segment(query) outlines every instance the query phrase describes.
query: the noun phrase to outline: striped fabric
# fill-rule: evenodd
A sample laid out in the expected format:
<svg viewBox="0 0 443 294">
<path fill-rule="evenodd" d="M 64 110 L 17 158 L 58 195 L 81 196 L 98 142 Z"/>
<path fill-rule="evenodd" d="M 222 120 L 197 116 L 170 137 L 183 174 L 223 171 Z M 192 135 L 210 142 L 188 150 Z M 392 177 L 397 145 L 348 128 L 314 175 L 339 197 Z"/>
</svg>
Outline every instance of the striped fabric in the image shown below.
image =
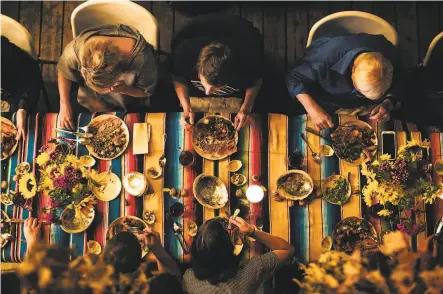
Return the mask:
<svg viewBox="0 0 443 294">
<path fill-rule="evenodd" d="M 167 161 L 163 177 L 156 180 L 149 179 L 148 196 L 134 197 L 123 190 L 118 198 L 109 202 L 99 201 L 94 222 L 87 231 L 77 234 L 66 234 L 57 226 L 44 226 L 42 236 L 45 242 L 71 246 L 78 255 L 85 254 L 87 240 L 95 240 L 105 247 L 107 230 L 112 221 L 121 216 L 130 215 L 141 217 L 146 210 L 154 210 L 156 215 L 155 230 L 159 231 L 164 245 L 168 252 L 178 260 L 185 263 L 190 257 L 184 253 L 172 229 L 173 220 L 186 226 L 188 220 L 193 220 L 199 225 L 212 217 L 230 215 L 236 209 L 238 200 L 234 193 L 238 188 L 230 183 L 229 160 L 238 159 L 244 164 L 239 172 L 248 178 L 247 185 L 258 184 L 267 187 L 268 197 L 258 204 L 250 204 L 249 222 L 254 224 L 259 217 L 264 221 L 264 230 L 290 241 L 295 247 L 298 258 L 304 262 L 315 260 L 322 253 L 321 240 L 332 233 L 334 226 L 343 218 L 351 216 L 365 216 L 367 208 L 360 195 L 353 196 L 349 202 L 341 207 L 330 204 L 320 198 L 305 202 L 303 206 L 290 201 L 277 202 L 271 195 L 276 189 L 276 179 L 288 170 L 287 157 L 296 148 L 305 156 L 305 167 L 319 189 L 323 180 L 333 173 L 346 175 L 351 172 L 351 184 L 353 189 L 360 189 L 365 184 L 359 168 L 342 162 L 335 157 L 324 158 L 320 165 L 315 163 L 306 145 L 299 137 L 303 131 L 315 150 L 325 141 L 305 131 L 306 126 L 312 127 L 312 122 L 305 116 L 289 117 L 277 114 L 255 115 L 250 125 L 239 132 L 238 152 L 224 160 L 212 161 L 198 158 L 193 169 L 183 168 L 177 159 L 182 150 L 192 150 L 191 132 L 185 129 L 179 124 L 181 113 L 113 113 L 125 121 L 132 135 L 133 123 L 144 122 L 151 124 L 151 138 L 149 155 L 132 155 L 132 139 L 124 155 L 111 161 L 98 160 L 94 168 L 105 172 L 110 164 L 112 171 L 120 177 L 131 171 L 146 173 L 149 167 L 158 165 L 158 160 L 163 151 L 163 134 L 167 135 L 165 150 Z M 56 135 L 57 114 L 35 114 L 28 119 L 26 139 L 11 157 L 1 162 L 1 179 L 9 182 L 9 189 L 16 190 L 16 184 L 13 180 L 15 166 L 23 161 L 28 161 L 38 177 L 38 170 L 34 161 L 40 147 Z M 196 176 L 203 172 L 221 177 L 230 192 L 230 200 L 224 208 L 216 210 L 203 208 L 193 197 L 192 184 Z M 432 161 L 443 157 L 443 133 L 432 130 L 418 130 L 416 126 L 395 121 L 388 124 L 369 123 L 375 128 L 380 140 L 382 130 L 396 130 L 398 146 L 403 146 L 409 139 L 423 140 L 427 137 L 431 142 Z M 27 252 L 21 225 L 13 225 L 14 238 L 1 251 L 3 262 L 21 262 Z M 443 213 L 443 201 L 439 199 L 434 205 L 422 205 L 426 212 L 422 219 L 427 222 L 427 231 L 411 239 L 414 248 L 421 246 L 432 231 L 435 222 Z M 25 219 L 31 215 L 37 218 L 41 213 L 41 208 L 48 204 L 48 196 L 40 195 L 34 199 L 33 212 L 12 206 L 1 207 L 10 217 Z M 185 219 L 171 219 L 168 215 L 169 206 L 178 201 L 185 205 Z M 174 200 L 163 188 L 187 189 L 188 195 Z M 246 256 L 251 257 L 265 251 L 259 243 L 250 242 Z M 86 126 L 97 114 L 83 113 L 78 116 L 78 126 Z M 390 228 L 383 219 L 373 218 L 372 222 L 378 230 Z M 336 124 L 357 118 L 349 116 L 334 117 Z M 89 154 L 84 146 L 78 145 L 76 151 L 78 156 Z M 1 115 L 15 122 L 15 115 L 10 112 Z M 189 245 L 192 240 L 185 229 L 184 238 Z M 434 174 L 435 182 L 441 182 L 442 178 Z M 204 114 L 197 114 L 196 120 L 202 118 Z M 232 115 L 221 113 L 232 120 Z"/>
</svg>

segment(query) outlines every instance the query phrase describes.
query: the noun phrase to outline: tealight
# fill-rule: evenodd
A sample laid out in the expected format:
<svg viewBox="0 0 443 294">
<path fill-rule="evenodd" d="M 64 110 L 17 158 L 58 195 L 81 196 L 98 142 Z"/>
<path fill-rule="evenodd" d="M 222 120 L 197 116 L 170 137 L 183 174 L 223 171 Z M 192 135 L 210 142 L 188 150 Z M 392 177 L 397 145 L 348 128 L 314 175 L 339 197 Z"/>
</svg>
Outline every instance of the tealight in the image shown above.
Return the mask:
<svg viewBox="0 0 443 294">
<path fill-rule="evenodd" d="M 124 177 L 123 181 L 123 185 L 126 191 L 130 194 L 134 196 L 141 196 L 145 193 L 148 188 L 148 183 L 144 175 L 138 172 L 131 172 Z"/>
<path fill-rule="evenodd" d="M 246 197 L 250 203 L 257 203 L 263 200 L 264 196 L 264 191 L 262 187 L 257 185 L 252 185 L 250 186 L 249 186 L 246 192 Z"/>
</svg>

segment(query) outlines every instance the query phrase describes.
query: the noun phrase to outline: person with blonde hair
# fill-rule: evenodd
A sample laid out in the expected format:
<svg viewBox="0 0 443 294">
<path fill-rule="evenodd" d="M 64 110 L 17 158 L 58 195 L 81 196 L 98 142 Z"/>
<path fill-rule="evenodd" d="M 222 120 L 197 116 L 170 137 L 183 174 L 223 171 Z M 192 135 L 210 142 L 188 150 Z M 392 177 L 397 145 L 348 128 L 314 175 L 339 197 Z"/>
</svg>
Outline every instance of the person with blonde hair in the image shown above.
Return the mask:
<svg viewBox="0 0 443 294">
<path fill-rule="evenodd" d="M 79 104 L 92 112 L 117 111 L 138 111 L 151 105 L 151 99 L 157 84 L 158 77 L 158 62 L 153 48 L 135 28 L 120 24 L 122 25 L 106 25 L 85 30 L 66 46 L 58 64 L 58 84 L 60 95 L 60 112 L 58 118 L 58 127 L 74 129 L 72 110 L 70 102 L 70 91 L 72 82 L 79 84 L 77 100 Z"/>
<path fill-rule="evenodd" d="M 335 126 L 329 114 L 347 109 L 365 108 L 370 110 L 370 118 L 379 121 L 389 121 L 391 111 L 399 105 L 397 99 L 403 95 L 403 85 L 401 80 L 404 75 L 403 66 L 396 48 L 382 35 L 358 34 L 352 34 L 343 36 L 318 38 L 308 47 L 304 55 L 296 62 L 296 66 L 286 75 L 286 85 L 289 92 L 301 109 L 300 104 L 310 117 L 317 129 L 326 129 Z"/>
</svg>

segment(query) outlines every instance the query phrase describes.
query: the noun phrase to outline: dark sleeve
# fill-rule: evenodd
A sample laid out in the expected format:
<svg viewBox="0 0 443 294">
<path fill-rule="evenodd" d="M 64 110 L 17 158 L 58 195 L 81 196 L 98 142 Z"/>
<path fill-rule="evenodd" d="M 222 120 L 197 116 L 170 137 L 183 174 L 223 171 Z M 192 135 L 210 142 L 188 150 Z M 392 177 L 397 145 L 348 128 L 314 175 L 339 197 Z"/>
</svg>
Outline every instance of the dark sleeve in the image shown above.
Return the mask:
<svg viewBox="0 0 443 294">
<path fill-rule="evenodd" d="M 142 90 L 143 90 L 147 97 L 151 97 L 153 94 L 156 88 L 158 80 L 158 64 L 156 56 L 153 47 L 148 44 L 144 52 L 143 59 L 143 64 L 137 76 L 135 81 L 135 85 Z"/>
<path fill-rule="evenodd" d="M 24 93 L 21 97 L 18 103 L 18 109 L 23 109 L 27 111 L 33 112 L 36 110 L 38 101 L 39 100 L 42 83 L 43 82 L 39 65 L 37 61 L 27 54 L 26 58 L 26 62 L 22 68 L 26 68 L 25 77 L 26 81 L 23 85 L 25 89 L 24 88 Z"/>
<path fill-rule="evenodd" d="M 197 60 L 201 50 L 205 43 L 204 39 L 198 38 L 193 39 L 185 40 L 175 48 L 169 57 L 166 62 L 166 67 L 171 74 L 175 76 L 184 78 L 190 80 L 196 73 Z"/>
</svg>

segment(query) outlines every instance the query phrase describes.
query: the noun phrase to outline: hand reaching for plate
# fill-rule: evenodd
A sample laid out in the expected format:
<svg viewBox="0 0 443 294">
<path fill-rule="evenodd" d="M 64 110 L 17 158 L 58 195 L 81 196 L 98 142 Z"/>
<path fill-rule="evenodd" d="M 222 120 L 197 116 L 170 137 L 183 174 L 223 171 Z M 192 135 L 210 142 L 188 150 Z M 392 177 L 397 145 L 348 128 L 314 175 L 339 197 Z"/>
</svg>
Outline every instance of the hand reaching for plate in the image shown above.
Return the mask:
<svg viewBox="0 0 443 294">
<path fill-rule="evenodd" d="M 234 125 L 237 131 L 238 131 L 243 127 L 247 125 L 251 118 L 251 114 L 249 113 L 242 112 L 238 112 L 236 116 L 235 115 Z"/>
</svg>

